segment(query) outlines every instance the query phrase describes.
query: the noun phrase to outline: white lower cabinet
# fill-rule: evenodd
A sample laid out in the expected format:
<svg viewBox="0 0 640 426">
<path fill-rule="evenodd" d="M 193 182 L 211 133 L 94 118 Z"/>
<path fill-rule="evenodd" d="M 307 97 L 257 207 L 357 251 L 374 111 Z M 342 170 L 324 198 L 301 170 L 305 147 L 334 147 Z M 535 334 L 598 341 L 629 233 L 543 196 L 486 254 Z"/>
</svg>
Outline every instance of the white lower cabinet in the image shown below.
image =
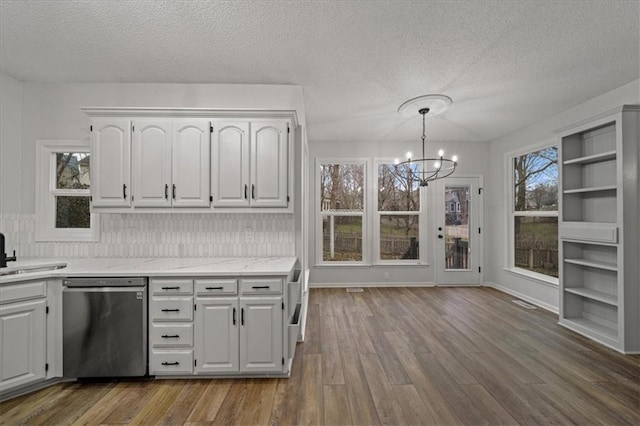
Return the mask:
<svg viewBox="0 0 640 426">
<path fill-rule="evenodd" d="M 210 373 L 239 372 L 239 331 L 238 317 L 239 313 L 237 296 L 233 298 L 198 298 L 196 304 L 196 318 L 195 322 L 196 336 L 195 342 L 196 354 L 196 373 Z"/>
<path fill-rule="evenodd" d="M 280 372 L 284 369 L 283 346 L 283 316 L 284 306 L 282 297 L 240 297 L 241 322 L 240 331 L 240 371 L 245 372 Z"/>
<path fill-rule="evenodd" d="M 44 379 L 46 372 L 45 368 L 46 360 L 46 299 L 35 300 L 8 304 L 0 306 L 0 391 L 6 391 L 10 389 Z"/>
</svg>

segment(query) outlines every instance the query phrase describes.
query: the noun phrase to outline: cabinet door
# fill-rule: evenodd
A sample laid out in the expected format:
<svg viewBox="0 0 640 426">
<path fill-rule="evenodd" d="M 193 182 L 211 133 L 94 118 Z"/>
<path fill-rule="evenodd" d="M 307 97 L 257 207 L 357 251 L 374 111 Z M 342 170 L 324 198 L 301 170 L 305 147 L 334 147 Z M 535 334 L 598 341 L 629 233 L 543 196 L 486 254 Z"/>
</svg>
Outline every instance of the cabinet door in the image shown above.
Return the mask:
<svg viewBox="0 0 640 426">
<path fill-rule="evenodd" d="M 239 321 L 238 302 L 237 298 L 214 298 L 198 300 L 196 304 L 195 339 L 194 345 L 197 364 L 195 368 L 197 373 L 237 372 L 239 368 L 239 342 L 238 325 Z"/>
<path fill-rule="evenodd" d="M 282 297 L 242 297 L 240 301 L 241 318 L 240 337 L 240 372 L 281 372 L 283 368 L 283 347 L 282 328 L 283 322 Z"/>
<path fill-rule="evenodd" d="M 46 301 L 43 299 L 30 302 L 11 304 L 0 307 L 0 391 L 5 391 L 11 388 L 45 378 L 46 346 Z"/>
<path fill-rule="evenodd" d="M 251 123 L 251 205 L 258 207 L 287 207 L 288 187 L 288 121 L 257 121 Z"/>
<path fill-rule="evenodd" d="M 249 122 L 215 122 L 213 126 L 211 165 L 212 169 L 211 178 L 213 201 L 214 207 L 243 207 L 249 204 Z"/>
<path fill-rule="evenodd" d="M 173 200 L 171 204 L 175 207 L 210 207 L 210 124 L 208 120 L 173 120 L 172 167 L 172 173 L 173 185 L 170 189 Z"/>
<path fill-rule="evenodd" d="M 129 119 L 93 119 L 91 137 L 91 186 L 92 206 L 97 207 L 121 207 L 130 205 L 130 191 L 131 127 Z"/>
<path fill-rule="evenodd" d="M 171 203 L 170 193 L 171 185 L 171 148 L 172 126 L 171 120 L 135 120 L 132 145 L 133 179 L 133 207 L 169 207 Z"/>
</svg>

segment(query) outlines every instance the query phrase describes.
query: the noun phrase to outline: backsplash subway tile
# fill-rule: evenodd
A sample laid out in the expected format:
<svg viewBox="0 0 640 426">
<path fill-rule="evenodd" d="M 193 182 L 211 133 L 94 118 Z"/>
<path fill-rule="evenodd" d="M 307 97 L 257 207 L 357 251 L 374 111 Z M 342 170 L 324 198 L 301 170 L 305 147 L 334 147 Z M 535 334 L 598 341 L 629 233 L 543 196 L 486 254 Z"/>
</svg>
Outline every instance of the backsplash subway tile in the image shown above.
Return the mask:
<svg viewBox="0 0 640 426">
<path fill-rule="evenodd" d="M 166 214 L 162 213 L 144 214 L 100 214 L 101 226 L 100 241 L 88 243 L 46 242 L 35 242 L 35 214 L 11 214 L 1 213 L 0 218 L 0 231 L 6 236 L 6 252 L 16 251 L 18 258 L 85 257 L 231 257 L 254 256 L 295 256 L 295 227 L 294 216 L 289 214 L 228 214 L 224 213 L 208 214 Z"/>
</svg>

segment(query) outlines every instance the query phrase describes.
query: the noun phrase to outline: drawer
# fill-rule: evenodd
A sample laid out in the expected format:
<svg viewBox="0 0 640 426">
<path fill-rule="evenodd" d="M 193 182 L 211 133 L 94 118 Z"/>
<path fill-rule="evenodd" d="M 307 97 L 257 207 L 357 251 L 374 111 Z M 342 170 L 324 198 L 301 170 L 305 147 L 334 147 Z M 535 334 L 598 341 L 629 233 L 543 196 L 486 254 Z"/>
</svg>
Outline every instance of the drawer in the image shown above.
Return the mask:
<svg viewBox="0 0 640 426">
<path fill-rule="evenodd" d="M 192 374 L 194 361 L 193 350 L 152 350 L 150 364 L 150 374 L 158 375 L 169 374 Z"/>
<path fill-rule="evenodd" d="M 301 305 L 299 302 L 296 306 L 293 317 L 288 325 L 288 358 L 291 359 L 294 357 L 299 334 L 301 325 L 301 317 L 300 315 Z"/>
<path fill-rule="evenodd" d="M 150 309 L 151 321 L 193 321 L 193 297 L 156 297 L 151 297 Z"/>
<path fill-rule="evenodd" d="M 152 323 L 150 331 L 150 340 L 152 347 L 189 347 L 193 346 L 193 323 L 177 324 L 172 324 Z"/>
<path fill-rule="evenodd" d="M 237 295 L 237 279 L 199 279 L 195 281 L 195 292 L 197 296 L 207 296 L 230 295 Z"/>
<path fill-rule="evenodd" d="M 617 225 L 613 223 L 579 222 L 563 222 L 560 227 L 559 233 L 560 239 L 565 239 L 606 243 L 617 244 Z"/>
<path fill-rule="evenodd" d="M 10 284 L 0 286 L 0 304 L 4 304 L 24 300 L 46 297 L 46 281 L 42 280 L 43 281 L 33 281 Z"/>
<path fill-rule="evenodd" d="M 282 279 L 278 278 L 276 279 L 272 278 L 270 279 L 242 279 L 240 282 L 240 290 L 241 294 L 282 294 L 282 290 L 283 284 Z"/>
<path fill-rule="evenodd" d="M 189 279 L 151 279 L 150 286 L 152 295 L 193 295 L 193 280 Z"/>
</svg>

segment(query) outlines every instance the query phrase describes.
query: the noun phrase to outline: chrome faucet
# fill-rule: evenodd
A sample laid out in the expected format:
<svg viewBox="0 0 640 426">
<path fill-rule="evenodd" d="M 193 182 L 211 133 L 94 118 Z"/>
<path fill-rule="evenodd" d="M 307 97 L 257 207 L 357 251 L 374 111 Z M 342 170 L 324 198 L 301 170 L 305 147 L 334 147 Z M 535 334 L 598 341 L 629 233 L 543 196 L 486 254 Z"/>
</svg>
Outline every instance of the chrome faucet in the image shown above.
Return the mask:
<svg viewBox="0 0 640 426">
<path fill-rule="evenodd" d="M 13 250 L 13 256 L 9 257 L 8 257 L 6 252 L 5 251 L 5 237 L 1 232 L 0 235 L 0 267 L 6 267 L 8 261 L 15 261 L 17 260 L 15 250 Z"/>
</svg>

